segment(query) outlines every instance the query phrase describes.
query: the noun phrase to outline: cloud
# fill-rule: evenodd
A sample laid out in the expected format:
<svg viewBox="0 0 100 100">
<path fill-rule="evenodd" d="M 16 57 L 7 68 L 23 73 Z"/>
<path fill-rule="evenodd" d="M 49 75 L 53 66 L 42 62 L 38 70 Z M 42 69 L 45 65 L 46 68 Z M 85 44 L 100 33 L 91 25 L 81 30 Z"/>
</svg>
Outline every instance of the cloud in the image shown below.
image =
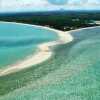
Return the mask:
<svg viewBox="0 0 100 100">
<path fill-rule="evenodd" d="M 27 11 L 31 11 L 35 12 L 36 11 L 47 11 L 54 10 L 58 10 L 65 9 L 63 10 L 68 10 L 72 9 L 70 10 L 77 9 L 100 9 L 100 0 L 0 0 L 0 12 L 14 12 Z"/>
<path fill-rule="evenodd" d="M 70 1 L 66 4 L 67 5 L 63 7 L 66 9 L 72 9 L 70 10 L 77 9 L 81 9 L 86 10 L 84 9 L 88 10 L 95 9 L 99 9 L 100 11 L 100 1 L 98 0 L 68 0 Z"/>
<path fill-rule="evenodd" d="M 38 7 L 46 4 L 43 4 L 45 3 L 40 1 L 42 0 L 37 0 L 37 2 L 33 2 L 33 0 L 20 0 L 22 1 L 18 0 L 2 0 L 2 2 L 0 1 L 1 2 L 0 5 L 1 3 L 0 8 L 0 12 L 11 12 L 16 11 L 14 12 L 25 11 L 30 10 L 34 8 L 35 10 L 36 5 Z M 10 2 L 10 3 L 9 4 L 9 2 Z M 39 4 L 38 5 L 38 3 L 39 3 Z M 33 6 L 34 6 L 34 7 L 33 8 Z"/>
</svg>

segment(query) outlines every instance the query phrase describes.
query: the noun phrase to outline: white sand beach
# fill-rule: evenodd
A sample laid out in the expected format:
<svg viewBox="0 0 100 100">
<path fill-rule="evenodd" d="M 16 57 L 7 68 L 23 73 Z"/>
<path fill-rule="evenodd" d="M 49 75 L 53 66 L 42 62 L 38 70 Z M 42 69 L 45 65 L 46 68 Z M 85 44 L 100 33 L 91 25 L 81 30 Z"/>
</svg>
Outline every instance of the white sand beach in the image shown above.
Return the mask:
<svg viewBox="0 0 100 100">
<path fill-rule="evenodd" d="M 17 63 L 13 65 L 11 65 L 5 69 L 0 70 L 0 76 L 8 75 L 8 74 L 16 72 L 26 68 L 30 67 L 34 65 L 39 64 L 46 60 L 50 58 L 52 54 L 52 50 L 50 50 L 50 46 L 51 47 L 56 45 L 65 44 L 73 40 L 73 37 L 68 33 L 70 32 L 65 33 L 65 32 L 49 28 L 48 27 L 36 26 L 37 27 L 42 27 L 42 28 L 54 31 L 58 34 L 59 38 L 59 40 L 45 43 L 41 44 L 37 47 L 39 47 L 39 52 L 38 52 L 34 55 L 28 58 L 23 61 Z M 30 25 L 33 26 L 35 25 Z M 27 25 L 26 23 L 25 25 Z"/>
</svg>

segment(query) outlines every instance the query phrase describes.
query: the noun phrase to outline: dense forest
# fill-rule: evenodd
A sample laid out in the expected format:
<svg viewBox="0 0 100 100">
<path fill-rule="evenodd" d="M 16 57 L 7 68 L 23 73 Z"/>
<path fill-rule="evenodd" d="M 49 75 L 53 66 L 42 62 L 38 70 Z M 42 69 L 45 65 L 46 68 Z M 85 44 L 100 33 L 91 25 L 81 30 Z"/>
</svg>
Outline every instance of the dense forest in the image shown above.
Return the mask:
<svg viewBox="0 0 100 100">
<path fill-rule="evenodd" d="M 67 30 L 74 29 L 82 27 L 86 27 L 98 25 L 93 21 L 98 20 L 100 20 L 100 12 L 98 11 L 62 11 L 64 10 L 60 11 L 46 12 L 26 13 L 28 12 L 24 13 L 20 13 L 6 14 L 0 14 L 0 21 L 3 21 L 18 22 L 31 24 L 40 25 L 47 26 L 62 30 Z"/>
</svg>

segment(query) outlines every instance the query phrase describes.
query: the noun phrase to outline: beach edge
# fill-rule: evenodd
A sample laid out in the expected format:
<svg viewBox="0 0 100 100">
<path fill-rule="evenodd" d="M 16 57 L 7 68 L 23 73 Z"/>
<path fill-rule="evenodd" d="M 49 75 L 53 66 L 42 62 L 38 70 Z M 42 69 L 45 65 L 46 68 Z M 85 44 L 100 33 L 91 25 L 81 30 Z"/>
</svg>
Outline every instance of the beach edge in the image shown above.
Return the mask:
<svg viewBox="0 0 100 100">
<path fill-rule="evenodd" d="M 70 31 L 68 32 L 61 31 L 51 28 L 42 26 L 27 24 L 12 22 L 2 22 L 4 23 L 8 23 L 17 24 L 21 25 L 19 24 L 26 25 L 33 27 L 32 26 L 38 27 L 52 31 L 54 31 L 59 37 L 59 39 L 58 40 L 49 42 L 43 43 L 39 45 L 38 46 L 39 50 L 36 54 L 32 56 L 27 59 L 24 60 L 19 63 L 14 63 L 16 64 L 12 65 L 5 69 L 1 70 L 0 71 L 0 76 L 4 76 L 9 74 L 17 72 L 30 67 L 41 63 L 47 60 L 51 57 L 53 52 L 51 52 L 53 51 L 49 48 L 57 45 L 66 44 L 72 41 L 73 39 L 74 38 L 70 35 Z"/>
</svg>

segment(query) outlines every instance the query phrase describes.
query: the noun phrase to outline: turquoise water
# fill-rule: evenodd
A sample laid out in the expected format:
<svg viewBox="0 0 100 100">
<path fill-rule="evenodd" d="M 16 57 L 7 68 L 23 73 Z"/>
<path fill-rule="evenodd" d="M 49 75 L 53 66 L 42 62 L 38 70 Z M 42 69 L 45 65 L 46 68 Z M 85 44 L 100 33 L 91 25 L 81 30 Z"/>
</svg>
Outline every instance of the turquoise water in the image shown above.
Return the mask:
<svg viewBox="0 0 100 100">
<path fill-rule="evenodd" d="M 13 64 L 21 60 L 25 59 L 25 57 L 27 57 L 34 53 L 35 54 L 37 49 L 37 45 L 41 44 L 40 43 L 56 40 L 58 37 L 55 32 L 48 30 L 40 28 L 34 26 L 30 26 L 21 24 L 9 23 L 0 22 L 0 68 L 4 68 L 8 65 Z"/>
<path fill-rule="evenodd" d="M 53 51 L 54 51 L 54 55 L 47 61 L 46 61 L 41 64 L 37 65 L 25 70 L 6 76 L 0 77 L 0 100 L 100 100 L 100 27 L 96 27 L 96 28 L 80 30 L 76 32 L 71 32 L 71 34 L 74 38 L 75 39 L 71 42 L 67 44 L 56 47 Z"/>
</svg>

